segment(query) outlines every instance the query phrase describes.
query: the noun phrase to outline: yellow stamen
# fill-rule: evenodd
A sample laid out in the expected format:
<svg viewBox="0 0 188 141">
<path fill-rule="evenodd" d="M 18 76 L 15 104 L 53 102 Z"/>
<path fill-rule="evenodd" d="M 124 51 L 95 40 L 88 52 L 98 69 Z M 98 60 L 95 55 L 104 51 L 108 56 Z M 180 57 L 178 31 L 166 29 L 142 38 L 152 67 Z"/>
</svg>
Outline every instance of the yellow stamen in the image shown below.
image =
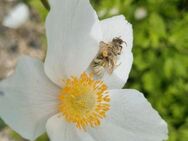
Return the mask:
<svg viewBox="0 0 188 141">
<path fill-rule="evenodd" d="M 89 75 L 85 73 L 84 73 L 79 77 L 81 78 L 73 77 L 69 78 L 71 79 L 66 80 L 65 86 L 60 92 L 59 98 L 60 102 L 59 108 L 59 112 L 62 113 L 65 118 L 68 122 L 75 123 L 77 128 L 84 129 L 88 126 L 94 127 L 100 125 L 101 121 L 106 115 L 106 113 L 110 108 L 109 101 L 110 103 L 110 97 L 107 90 L 107 86 L 102 81 L 93 79 L 93 75 Z"/>
</svg>

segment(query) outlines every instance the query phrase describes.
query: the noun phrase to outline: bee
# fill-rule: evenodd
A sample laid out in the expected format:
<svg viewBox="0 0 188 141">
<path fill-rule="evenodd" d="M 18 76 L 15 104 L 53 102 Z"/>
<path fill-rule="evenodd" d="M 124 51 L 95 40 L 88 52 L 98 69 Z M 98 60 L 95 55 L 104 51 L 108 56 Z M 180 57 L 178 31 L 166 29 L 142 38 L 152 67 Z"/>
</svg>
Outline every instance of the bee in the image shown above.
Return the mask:
<svg viewBox="0 0 188 141">
<path fill-rule="evenodd" d="M 110 74 L 114 73 L 113 72 L 120 64 L 119 65 L 117 64 L 118 58 L 122 53 L 123 45 L 124 42 L 125 44 L 127 43 L 120 38 L 118 37 L 115 38 L 113 38 L 111 42 L 107 43 L 106 43 L 103 41 L 101 41 L 99 47 L 99 51 L 97 55 L 93 61 L 92 61 L 91 65 L 91 69 L 94 74 L 100 77 L 102 77 L 106 71 Z"/>
</svg>

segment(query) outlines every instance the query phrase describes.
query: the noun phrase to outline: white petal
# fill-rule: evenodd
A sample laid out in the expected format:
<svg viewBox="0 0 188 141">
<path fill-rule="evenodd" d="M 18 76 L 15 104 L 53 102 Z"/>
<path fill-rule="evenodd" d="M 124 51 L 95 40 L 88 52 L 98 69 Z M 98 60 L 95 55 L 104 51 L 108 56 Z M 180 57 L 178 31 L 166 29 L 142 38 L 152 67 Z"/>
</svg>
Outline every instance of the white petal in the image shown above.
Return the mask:
<svg viewBox="0 0 188 141">
<path fill-rule="evenodd" d="M 166 139 L 167 139 L 167 131 L 168 133 L 167 124 L 161 118 L 157 112 L 152 108 L 150 104 L 144 97 L 141 93 L 135 90 L 112 90 L 110 91 L 111 99 L 111 109 L 107 116 L 107 117 L 102 124 L 102 125 L 95 129 L 90 129 L 89 132 L 97 141 L 121 141 L 121 139 L 128 141 L 162 141 Z"/>
<path fill-rule="evenodd" d="M 97 53 L 98 49 L 98 45 L 102 38 L 102 34 L 99 21 L 95 11 L 91 6 L 88 0 L 51 0 L 51 10 L 47 18 L 46 25 L 47 34 L 48 42 L 48 47 L 47 56 L 45 62 L 45 71 L 49 78 L 57 84 L 62 86 L 62 79 L 66 79 L 72 75 L 79 75 L 88 68 L 89 65 Z"/>
<path fill-rule="evenodd" d="M 57 113 L 57 96 L 59 88 L 48 79 L 44 72 L 43 63 L 35 59 L 28 57 L 24 57 L 18 63 L 16 71 L 14 75 L 1 82 L 0 83 L 0 116 L 10 127 L 16 131 L 25 138 L 33 140 L 43 133 L 45 130 L 46 120 L 47 122 L 48 118 Z"/>
<path fill-rule="evenodd" d="M 70 122 L 65 121 L 63 117 L 59 115 L 56 115 L 49 119 L 46 126 L 48 135 L 51 141 L 94 141 L 92 137 L 85 132 L 80 130 L 76 128 L 74 124 L 68 123 Z"/>
<path fill-rule="evenodd" d="M 117 88 L 122 88 L 127 81 L 132 65 L 133 61 L 133 56 L 131 51 L 133 43 L 133 36 L 132 25 L 126 21 L 124 16 L 117 16 L 101 21 L 102 28 L 104 41 L 107 42 L 113 41 L 112 40 L 113 38 L 118 37 L 119 37 L 127 43 L 123 45 L 123 48 L 121 56 L 120 56 L 117 64 L 119 65 L 114 71 L 112 75 L 109 75 L 107 72 L 104 76 L 103 79 L 106 83 L 110 89 Z"/>
<path fill-rule="evenodd" d="M 111 40 L 115 37 L 119 37 L 124 40 L 127 44 L 127 47 L 124 43 L 124 48 L 129 48 L 130 51 L 132 49 L 133 41 L 133 34 L 132 25 L 127 21 L 123 15 L 119 15 L 121 16 L 115 16 L 111 18 L 106 19 L 101 21 L 102 30 L 103 34 L 103 38 L 105 42 L 113 41 Z"/>
<path fill-rule="evenodd" d="M 26 4 L 22 3 L 21 3 L 17 5 L 16 5 L 4 19 L 2 24 L 7 27 L 12 28 L 17 28 L 24 24 L 29 18 L 29 9 Z"/>
<path fill-rule="evenodd" d="M 121 140 L 130 141 L 141 141 L 143 140 L 138 140 L 138 137 L 137 140 L 133 140 L 133 137 L 129 138 L 126 137 L 129 135 L 129 132 L 127 132 L 123 129 L 122 128 L 115 125 L 107 121 L 103 120 L 102 124 L 98 127 L 88 129 L 89 134 L 97 141 L 123 141 Z"/>
</svg>

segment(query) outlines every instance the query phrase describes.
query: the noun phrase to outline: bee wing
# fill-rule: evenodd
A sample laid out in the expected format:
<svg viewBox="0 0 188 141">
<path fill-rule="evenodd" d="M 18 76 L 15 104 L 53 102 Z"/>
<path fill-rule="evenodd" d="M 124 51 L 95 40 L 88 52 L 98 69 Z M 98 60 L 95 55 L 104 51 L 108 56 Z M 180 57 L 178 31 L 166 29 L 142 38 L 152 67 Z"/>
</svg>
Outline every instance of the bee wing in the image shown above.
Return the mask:
<svg viewBox="0 0 188 141">
<path fill-rule="evenodd" d="M 100 42 L 100 47 L 104 47 L 108 45 L 109 44 L 107 44 L 103 41 Z"/>
<path fill-rule="evenodd" d="M 109 45 L 104 42 L 102 40 L 100 43 L 100 47 L 99 45 L 100 49 L 99 52 L 101 53 L 105 51 L 107 51 L 108 46 Z"/>
</svg>

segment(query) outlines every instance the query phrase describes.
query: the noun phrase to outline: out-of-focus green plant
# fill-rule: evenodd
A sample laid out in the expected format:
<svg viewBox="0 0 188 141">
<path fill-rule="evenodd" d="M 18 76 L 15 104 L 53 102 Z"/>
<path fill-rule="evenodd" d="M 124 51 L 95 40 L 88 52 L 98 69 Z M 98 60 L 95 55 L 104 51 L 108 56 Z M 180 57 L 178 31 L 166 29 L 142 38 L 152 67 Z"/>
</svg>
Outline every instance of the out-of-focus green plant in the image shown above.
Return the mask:
<svg viewBox="0 0 188 141">
<path fill-rule="evenodd" d="M 132 71 L 130 75 L 130 78 L 125 88 L 135 88 L 143 92 L 152 104 L 159 112 L 164 119 L 168 122 L 169 128 L 169 141 L 188 141 L 188 1 L 186 0 L 91 0 L 93 5 L 101 19 L 107 18 L 115 15 L 124 14 L 128 20 L 133 24 L 134 34 L 134 46 L 133 50 L 134 56 L 134 62 Z M 44 22 L 47 12 L 40 2 L 35 0 L 30 0 L 26 3 L 36 8 Z M 45 135 L 38 139 L 38 141 L 48 141 L 47 137 Z M 144 16 L 139 19 L 136 14 L 140 14 L 140 13 L 145 12 Z"/>
<path fill-rule="evenodd" d="M 128 83 L 125 87 L 128 88 L 136 88 L 144 93 L 152 104 L 159 112 L 168 123 L 170 132 L 169 141 L 188 141 L 188 68 L 188 1 L 184 0 L 113 0 L 100 0 L 102 1 L 94 0 L 93 3 L 102 19 L 118 14 L 124 14 L 129 21 L 133 24 L 134 34 L 134 46 L 133 50 L 134 54 L 134 62 L 132 71 Z M 136 15 L 139 9 L 144 10 L 146 16 L 141 19 L 136 18 Z"/>
</svg>

